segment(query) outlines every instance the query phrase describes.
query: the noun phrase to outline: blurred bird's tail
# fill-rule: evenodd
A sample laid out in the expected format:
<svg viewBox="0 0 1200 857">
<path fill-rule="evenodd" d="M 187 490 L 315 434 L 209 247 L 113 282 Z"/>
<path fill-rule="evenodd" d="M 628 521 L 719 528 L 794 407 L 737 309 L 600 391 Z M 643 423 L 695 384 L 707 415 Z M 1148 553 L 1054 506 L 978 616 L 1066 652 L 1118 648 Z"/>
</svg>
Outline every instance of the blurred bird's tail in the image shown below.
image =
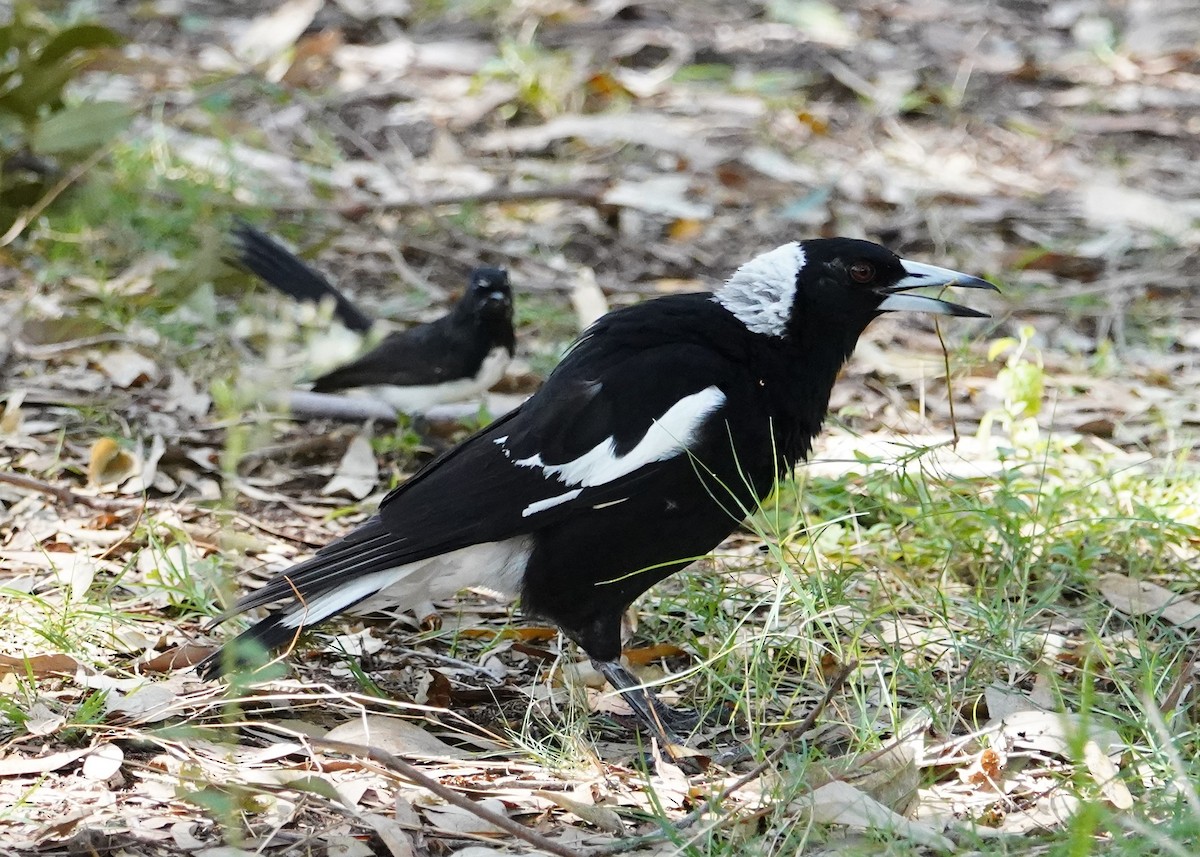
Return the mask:
<svg viewBox="0 0 1200 857">
<path fill-rule="evenodd" d="M 358 332 L 365 332 L 372 326 L 373 320 L 360 310 L 323 276 L 266 234 L 243 222 L 238 222 L 232 232 L 237 254 L 237 262 L 257 275 L 277 290 L 297 300 L 317 303 L 329 296 L 334 300 L 336 317 L 347 327 Z"/>
</svg>

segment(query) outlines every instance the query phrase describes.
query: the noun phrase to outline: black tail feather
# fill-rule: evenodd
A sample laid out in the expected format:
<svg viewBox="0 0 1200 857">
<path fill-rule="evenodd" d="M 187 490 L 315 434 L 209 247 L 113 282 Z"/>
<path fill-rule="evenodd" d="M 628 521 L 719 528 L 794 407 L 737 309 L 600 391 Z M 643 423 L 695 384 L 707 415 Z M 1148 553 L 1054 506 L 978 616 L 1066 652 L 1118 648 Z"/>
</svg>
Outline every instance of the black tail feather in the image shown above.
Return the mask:
<svg viewBox="0 0 1200 857">
<path fill-rule="evenodd" d="M 284 624 L 294 614 L 296 605 L 308 603 L 362 577 L 395 568 L 420 558 L 403 541 L 389 534 L 378 516 L 323 548 L 313 557 L 276 575 L 264 586 L 242 597 L 231 609 L 216 617 L 209 629 L 245 611 L 282 602 L 293 605 L 273 611 L 197 665 L 197 673 L 204 679 L 214 679 L 231 672 L 253 671 L 266 662 L 270 652 L 290 644 L 303 629 L 340 613 L 373 595 L 374 591 L 365 591 L 354 601 L 310 621 Z"/>
<path fill-rule="evenodd" d="M 197 675 L 204 680 L 214 680 L 232 673 L 254 671 L 266 664 L 275 650 L 286 646 L 296 639 L 302 629 L 284 626 L 285 612 L 279 611 L 265 618 L 226 643 L 214 653 L 197 664 L 196 669 Z"/>
<path fill-rule="evenodd" d="M 238 262 L 257 275 L 277 290 L 299 301 L 319 302 L 326 297 L 332 297 L 335 303 L 335 315 L 347 328 L 363 333 L 372 326 L 373 320 L 359 309 L 323 276 L 266 234 L 243 222 L 238 222 L 231 233 L 237 246 Z"/>
</svg>

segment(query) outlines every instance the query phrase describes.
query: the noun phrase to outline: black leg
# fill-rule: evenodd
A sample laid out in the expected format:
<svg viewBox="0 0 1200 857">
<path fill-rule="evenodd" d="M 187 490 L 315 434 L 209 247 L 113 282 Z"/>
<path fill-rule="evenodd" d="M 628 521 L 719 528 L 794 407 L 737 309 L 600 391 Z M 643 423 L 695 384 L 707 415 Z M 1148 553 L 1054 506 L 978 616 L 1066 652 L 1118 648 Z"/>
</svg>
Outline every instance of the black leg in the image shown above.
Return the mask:
<svg viewBox="0 0 1200 857">
<path fill-rule="evenodd" d="M 617 661 L 593 661 L 595 666 L 630 705 L 638 719 L 657 737 L 664 752 L 672 756 L 671 747 L 684 744 L 671 726 L 686 723 L 686 715 L 681 715 L 659 700 L 649 688 L 645 687 Z"/>
</svg>

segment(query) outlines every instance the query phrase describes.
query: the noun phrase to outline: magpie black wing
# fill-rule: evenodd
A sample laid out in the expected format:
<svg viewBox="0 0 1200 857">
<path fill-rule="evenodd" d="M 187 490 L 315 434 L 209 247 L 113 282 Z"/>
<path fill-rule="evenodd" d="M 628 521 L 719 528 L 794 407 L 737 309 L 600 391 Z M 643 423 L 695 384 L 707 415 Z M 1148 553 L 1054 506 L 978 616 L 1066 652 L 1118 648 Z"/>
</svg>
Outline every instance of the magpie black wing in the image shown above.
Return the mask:
<svg viewBox="0 0 1200 857">
<path fill-rule="evenodd" d="M 399 538 L 426 543 L 434 553 L 531 532 L 582 509 L 619 500 L 632 491 L 644 490 L 668 462 L 676 466 L 723 432 L 720 416 L 730 388 L 741 382 L 728 358 L 700 336 L 693 341 L 664 340 L 660 328 L 635 307 L 611 315 L 582 338 L 534 397 L 517 410 L 443 455 L 385 498 L 379 514 L 387 529 Z M 698 301 L 681 320 L 704 314 L 711 305 Z M 630 315 L 637 324 L 632 336 L 620 329 Z"/>
<path fill-rule="evenodd" d="M 435 321 L 390 334 L 375 348 L 355 360 L 316 379 L 313 385 L 314 392 L 334 392 L 359 387 L 378 385 L 415 386 L 431 385 L 474 376 L 487 352 L 487 341 L 475 341 L 471 329 L 462 329 L 450 315 Z"/>
</svg>

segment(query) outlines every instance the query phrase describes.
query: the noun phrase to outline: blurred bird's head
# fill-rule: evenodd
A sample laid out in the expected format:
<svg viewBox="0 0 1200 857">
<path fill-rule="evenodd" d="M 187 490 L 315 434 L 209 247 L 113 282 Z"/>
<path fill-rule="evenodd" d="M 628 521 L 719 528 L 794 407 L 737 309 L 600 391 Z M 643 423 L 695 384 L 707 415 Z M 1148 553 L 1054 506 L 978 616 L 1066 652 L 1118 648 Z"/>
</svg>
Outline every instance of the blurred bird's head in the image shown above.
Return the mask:
<svg viewBox="0 0 1200 857">
<path fill-rule="evenodd" d="M 913 294 L 912 289 L 952 287 L 997 290 L 990 282 L 960 272 L 902 259 L 886 248 L 868 241 L 844 237 L 791 242 L 761 255 L 742 265 L 713 298 L 754 332 L 784 339 L 826 339 L 839 345 L 848 354 L 860 334 L 874 318 L 889 312 L 913 312 L 966 317 L 988 317 L 984 312 L 922 294 Z"/>
<path fill-rule="evenodd" d="M 512 294 L 507 271 L 497 268 L 480 267 L 473 270 L 470 275 L 467 290 L 462 299 L 461 303 L 469 307 L 473 316 L 490 321 L 499 321 L 511 323 L 513 312 Z"/>
</svg>

